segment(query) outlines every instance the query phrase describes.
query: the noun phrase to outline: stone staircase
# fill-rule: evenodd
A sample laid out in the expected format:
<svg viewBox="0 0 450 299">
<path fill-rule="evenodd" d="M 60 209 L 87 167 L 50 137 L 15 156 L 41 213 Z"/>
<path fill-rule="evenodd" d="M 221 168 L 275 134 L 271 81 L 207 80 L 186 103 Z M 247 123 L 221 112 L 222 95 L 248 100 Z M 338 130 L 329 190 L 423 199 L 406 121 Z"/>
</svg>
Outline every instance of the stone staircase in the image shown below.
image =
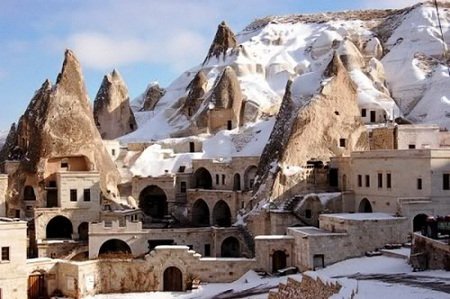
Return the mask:
<svg viewBox="0 0 450 299">
<path fill-rule="evenodd" d="M 294 211 L 294 210 L 297 205 L 304 197 L 305 196 L 297 195 L 287 200 L 284 204 L 283 209 L 287 211 Z"/>
</svg>

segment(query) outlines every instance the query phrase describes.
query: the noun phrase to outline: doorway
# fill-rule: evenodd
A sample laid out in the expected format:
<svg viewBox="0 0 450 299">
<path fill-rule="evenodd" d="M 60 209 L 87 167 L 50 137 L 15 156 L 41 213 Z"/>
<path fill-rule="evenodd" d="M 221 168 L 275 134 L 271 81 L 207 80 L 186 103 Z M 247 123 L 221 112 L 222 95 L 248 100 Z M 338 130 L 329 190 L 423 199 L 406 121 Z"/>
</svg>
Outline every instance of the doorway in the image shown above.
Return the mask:
<svg viewBox="0 0 450 299">
<path fill-rule="evenodd" d="M 286 262 L 287 258 L 285 252 L 280 250 L 278 250 L 274 252 L 272 256 L 272 272 L 274 273 L 279 270 L 282 269 L 286 268 Z"/>
<path fill-rule="evenodd" d="M 36 299 L 47 298 L 45 283 L 45 275 L 40 273 L 36 273 L 38 274 L 33 274 L 28 277 L 28 299 Z"/>
<path fill-rule="evenodd" d="M 182 272 L 176 267 L 169 267 L 164 271 L 163 278 L 163 291 L 182 292 L 183 290 Z"/>
</svg>

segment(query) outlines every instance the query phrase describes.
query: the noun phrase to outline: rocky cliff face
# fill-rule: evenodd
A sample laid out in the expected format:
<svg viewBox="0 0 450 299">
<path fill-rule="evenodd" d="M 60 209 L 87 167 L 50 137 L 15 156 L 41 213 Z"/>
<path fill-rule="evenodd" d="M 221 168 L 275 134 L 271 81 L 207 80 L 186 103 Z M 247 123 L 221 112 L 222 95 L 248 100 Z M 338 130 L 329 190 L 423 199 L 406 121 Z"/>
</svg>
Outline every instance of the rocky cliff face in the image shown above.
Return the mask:
<svg viewBox="0 0 450 299">
<path fill-rule="evenodd" d="M 235 35 L 225 22 L 223 21 L 218 27 L 216 34 L 212 43 L 210 47 L 207 55 L 203 63 L 204 64 L 212 57 L 219 58 L 222 54 L 224 57 L 228 49 L 236 47 L 237 43 Z"/>
<path fill-rule="evenodd" d="M 94 118 L 98 129 L 103 139 L 111 140 L 127 134 L 136 130 L 137 126 L 133 112 L 130 107 L 128 92 L 126 85 L 118 71 L 115 70 L 110 74 L 105 75 L 94 102 Z"/>
<path fill-rule="evenodd" d="M 14 148 L 16 144 L 17 134 L 16 125 L 17 124 L 13 123 L 10 128 L 10 129 L 1 146 L 2 147 L 0 151 L 0 162 L 2 162 L 9 159 L 14 159 Z"/>
<path fill-rule="evenodd" d="M 333 156 L 339 156 L 352 151 L 369 149 L 368 136 L 365 128 L 359 119 L 360 114 L 356 99 L 357 92 L 346 69 L 343 64 L 339 55 L 335 54 L 324 72 L 325 76 L 320 92 L 307 100 L 294 99 L 290 91 L 290 83 L 286 89 L 286 93 L 269 141 L 264 150 L 258 172 L 259 179 L 255 188 L 259 188 L 257 194 L 260 199 L 269 198 L 279 201 L 289 198 L 298 193 L 302 192 L 304 187 L 306 166 L 309 160 L 316 160 L 327 162 Z"/>
<path fill-rule="evenodd" d="M 67 50 L 65 54 L 65 58 L 62 69 L 54 86 L 47 80 L 36 93 L 25 112 L 19 121 L 14 143 L 14 150 L 21 154 L 16 157 L 20 163 L 16 173 L 12 174 L 9 190 L 9 208 L 20 207 L 19 198 L 25 183 L 33 185 L 38 191 L 38 200 L 42 201 L 43 194 L 46 181 L 53 174 L 48 163 L 50 159 L 60 159 L 74 157 L 82 157 L 88 170 L 96 170 L 101 172 L 101 189 L 105 195 L 112 195 L 117 193 L 116 188 L 119 177 L 116 167 L 106 151 L 99 133 L 95 125 L 91 106 L 86 92 L 79 62 L 71 51 Z"/>
<path fill-rule="evenodd" d="M 154 84 L 147 89 L 144 96 L 143 103 L 141 110 L 142 111 L 153 111 L 155 107 L 158 102 L 164 95 L 166 91 L 157 84 Z"/>
</svg>

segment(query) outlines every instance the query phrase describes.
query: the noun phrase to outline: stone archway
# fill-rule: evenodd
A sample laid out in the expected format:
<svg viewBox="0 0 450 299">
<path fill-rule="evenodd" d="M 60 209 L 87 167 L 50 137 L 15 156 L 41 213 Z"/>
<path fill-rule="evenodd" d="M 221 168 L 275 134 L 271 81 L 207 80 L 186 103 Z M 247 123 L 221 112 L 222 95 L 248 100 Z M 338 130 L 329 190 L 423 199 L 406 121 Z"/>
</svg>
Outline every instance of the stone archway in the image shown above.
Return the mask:
<svg viewBox="0 0 450 299">
<path fill-rule="evenodd" d="M 367 198 L 363 198 L 360 203 L 359 205 L 358 212 L 363 213 L 372 213 L 373 211 L 372 206 L 368 199 Z"/>
<path fill-rule="evenodd" d="M 244 187 L 246 191 L 252 190 L 254 185 L 257 171 L 257 167 L 253 165 L 247 168 L 244 173 Z"/>
<path fill-rule="evenodd" d="M 70 239 L 72 238 L 73 228 L 71 221 L 67 218 L 63 216 L 59 215 L 51 219 L 48 223 L 46 227 L 46 238 L 49 239 Z"/>
<path fill-rule="evenodd" d="M 241 189 L 241 177 L 239 173 L 236 173 L 234 176 L 233 187 L 233 191 L 240 191 Z"/>
<path fill-rule="evenodd" d="M 287 257 L 284 251 L 280 250 L 276 250 L 272 255 L 272 272 L 274 273 L 281 269 L 282 269 L 286 268 L 287 262 Z"/>
<path fill-rule="evenodd" d="M 413 232 L 422 231 L 424 231 L 425 226 L 426 227 L 428 215 L 421 213 L 422 214 L 417 214 L 413 219 Z"/>
<path fill-rule="evenodd" d="M 101 246 L 99 250 L 99 257 L 103 255 L 122 255 L 131 256 L 132 252 L 130 247 L 125 241 L 118 239 L 111 239 L 109 240 L 104 242 Z"/>
<path fill-rule="evenodd" d="M 170 267 L 166 268 L 163 274 L 163 291 L 180 292 L 184 291 L 183 290 L 183 277 L 182 273 L 180 269 L 176 267 Z"/>
<path fill-rule="evenodd" d="M 212 189 L 212 177 L 210 173 L 206 168 L 202 167 L 198 169 L 197 169 L 194 174 L 194 184 L 195 188 L 202 189 Z"/>
<path fill-rule="evenodd" d="M 163 189 L 155 185 L 150 185 L 141 191 L 139 198 L 139 208 L 143 211 L 145 215 L 152 217 L 154 219 L 163 219 L 166 214 L 167 216 L 168 210 L 167 197 Z"/>
<path fill-rule="evenodd" d="M 240 244 L 238 239 L 232 236 L 227 238 L 222 242 L 221 247 L 221 257 L 239 257 L 240 255 Z"/>
<path fill-rule="evenodd" d="M 82 222 L 78 227 L 78 232 L 79 240 L 83 241 L 87 241 L 88 239 L 89 226 L 87 222 Z"/>
<path fill-rule="evenodd" d="M 209 217 L 210 219 L 210 214 L 208 206 L 204 200 L 202 199 L 198 199 L 194 204 L 192 210 L 192 221 L 193 225 L 198 226 L 209 226 L 210 224 Z"/>
<path fill-rule="evenodd" d="M 225 201 L 221 200 L 219 200 L 215 205 L 213 209 L 213 225 L 215 225 L 223 227 L 227 227 L 231 226 L 231 213 L 230 209 L 228 205 Z"/>
</svg>

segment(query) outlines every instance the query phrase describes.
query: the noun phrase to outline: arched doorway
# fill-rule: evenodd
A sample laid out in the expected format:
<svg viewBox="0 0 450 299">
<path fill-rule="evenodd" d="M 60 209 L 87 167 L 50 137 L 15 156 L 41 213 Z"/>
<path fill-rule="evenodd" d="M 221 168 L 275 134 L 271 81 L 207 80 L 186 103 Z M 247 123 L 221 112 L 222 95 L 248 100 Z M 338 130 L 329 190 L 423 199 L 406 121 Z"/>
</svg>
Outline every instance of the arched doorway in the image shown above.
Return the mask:
<svg viewBox="0 0 450 299">
<path fill-rule="evenodd" d="M 131 249 L 127 243 L 122 240 L 118 239 L 111 239 L 103 243 L 99 250 L 99 256 L 106 255 L 114 255 L 114 254 L 130 256 L 132 252 L 131 253 Z"/>
<path fill-rule="evenodd" d="M 233 189 L 234 191 L 238 191 L 241 190 L 241 177 L 239 173 L 236 173 L 234 176 Z"/>
<path fill-rule="evenodd" d="M 195 188 L 202 189 L 212 189 L 212 178 L 210 173 L 207 169 L 202 167 L 202 168 L 197 169 L 194 174 L 194 184 Z"/>
<path fill-rule="evenodd" d="M 210 224 L 209 220 L 210 216 L 209 208 L 208 207 L 205 201 L 201 199 L 198 199 L 194 204 L 192 210 L 192 223 L 196 226 L 209 226 Z"/>
<path fill-rule="evenodd" d="M 25 201 L 34 201 L 36 200 L 36 196 L 34 190 L 32 186 L 27 185 L 27 186 L 24 187 L 23 197 Z"/>
<path fill-rule="evenodd" d="M 227 227 L 231 226 L 231 213 L 227 203 L 226 204 L 223 200 L 219 200 L 215 205 L 213 209 L 213 224 L 219 226 L 223 227 Z"/>
<path fill-rule="evenodd" d="M 240 244 L 238 240 L 234 237 L 228 237 L 222 242 L 221 249 L 221 257 L 239 257 L 240 255 Z"/>
<path fill-rule="evenodd" d="M 373 212 L 372 207 L 368 199 L 367 198 L 363 198 L 360 203 L 359 206 L 358 211 L 361 213 L 371 213 Z"/>
<path fill-rule="evenodd" d="M 176 267 L 169 267 L 164 271 L 163 278 L 163 291 L 182 292 L 183 290 L 183 285 L 182 272 Z"/>
<path fill-rule="evenodd" d="M 153 185 L 151 185 L 142 190 L 140 194 L 139 201 L 139 208 L 148 216 L 150 216 L 155 219 L 163 219 L 166 214 L 167 216 L 168 210 L 167 197 L 164 191 L 160 187 Z"/>
<path fill-rule="evenodd" d="M 35 271 L 29 276 L 28 277 L 28 299 L 34 299 L 47 298 L 47 292 L 45 276 L 45 271 Z"/>
<path fill-rule="evenodd" d="M 257 171 L 257 167 L 255 166 L 249 166 L 246 170 L 244 174 L 244 186 L 245 190 L 252 190 L 254 185 Z"/>
<path fill-rule="evenodd" d="M 424 227 L 426 227 L 426 226 L 428 215 L 422 213 L 417 215 L 413 218 L 413 232 L 422 231 L 423 231 Z"/>
<path fill-rule="evenodd" d="M 46 227 L 46 238 L 49 239 L 71 239 L 72 237 L 73 229 L 71 221 L 67 218 L 63 216 L 56 216 L 49 221 Z"/>
<path fill-rule="evenodd" d="M 87 222 L 83 222 L 78 226 L 78 230 L 79 240 L 83 241 L 87 241 L 88 239 L 88 233 L 89 229 L 88 224 Z"/>
<path fill-rule="evenodd" d="M 287 258 L 285 252 L 280 250 L 278 250 L 274 252 L 272 256 L 272 271 L 273 273 L 281 269 L 287 268 L 286 267 L 286 262 Z"/>
</svg>

